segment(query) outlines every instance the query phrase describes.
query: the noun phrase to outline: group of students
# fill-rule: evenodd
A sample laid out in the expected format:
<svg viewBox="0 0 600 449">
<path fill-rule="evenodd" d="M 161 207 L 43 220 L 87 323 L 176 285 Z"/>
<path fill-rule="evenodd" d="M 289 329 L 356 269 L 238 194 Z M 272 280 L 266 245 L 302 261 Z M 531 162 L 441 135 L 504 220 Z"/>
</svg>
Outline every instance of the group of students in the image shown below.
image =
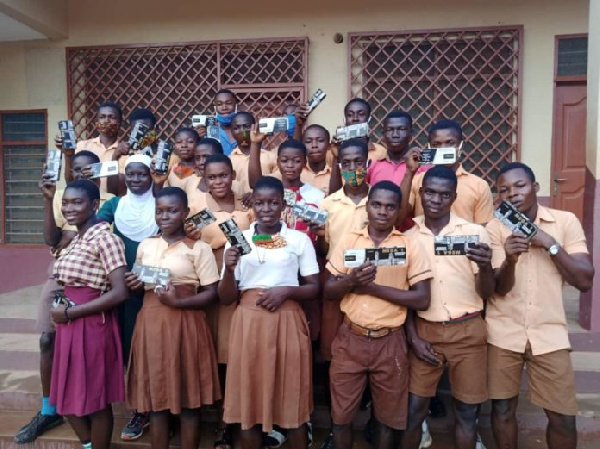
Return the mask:
<svg viewBox="0 0 600 449">
<path fill-rule="evenodd" d="M 432 443 L 424 423 L 444 369 L 448 370 L 456 420 L 455 447 L 473 449 L 478 443 L 477 420 L 481 404 L 491 398 L 493 435 L 499 448 L 517 448 L 516 410 L 522 372 L 526 365 L 531 401 L 544 408 L 548 419 L 547 444 L 551 449 L 577 447 L 575 387 L 561 289 L 565 281 L 582 291 L 590 290 L 594 272 L 581 225 L 573 214 L 544 207 L 537 200 L 538 184 L 529 166 L 515 162 L 502 166 L 495 182 L 499 199 L 509 201 L 538 226 L 531 240 L 506 228 L 493 214 L 493 197 L 487 182 L 465 170 L 460 162 L 463 137 L 459 123 L 441 119 L 429 128 L 430 147 L 456 147 L 460 160 L 449 166 L 426 166 L 419 164 L 419 149 L 411 147 L 412 119 L 405 111 L 390 111 L 383 123 L 384 146 L 363 138 L 336 142 L 322 125 L 307 125 L 305 108 L 294 106 L 296 129 L 277 149 L 268 149 L 251 112 L 237 112 L 235 93 L 223 89 L 214 98 L 221 139 L 206 138 L 206 128 L 181 128 L 174 137 L 175 152 L 167 174 L 157 174 L 151 156 L 133 153 L 128 142 L 117 140 L 122 120 L 120 107 L 108 102 L 98 107 L 96 138 L 79 142 L 75 151 L 64 150 L 67 187 L 60 191 L 47 173 L 40 182 L 44 200 L 44 238 L 56 257 L 40 300 L 42 410 L 16 435 L 15 442 L 29 442 L 67 418 L 85 449 L 109 448 L 113 424 L 111 404 L 124 401 L 135 412 L 120 437 L 135 440 L 149 424 L 153 449 L 169 447 L 169 415 L 179 415 L 183 449 L 196 449 L 199 441 L 200 407 L 223 401 L 223 424 L 215 448 L 233 448 L 232 424 L 241 424 L 241 447 L 248 449 L 279 446 L 286 438 L 293 449 L 304 449 L 312 441 L 312 369 L 315 354 L 329 365 L 332 429 L 325 447 L 349 449 L 353 446 L 352 425 L 367 387 L 372 397 L 372 445 L 378 449 L 427 447 Z M 394 266 L 367 262 L 349 268 L 344 253 L 373 248 L 402 248 L 406 257 Z M 437 236 L 478 236 L 465 255 L 445 255 L 435 251 Z M 170 270 L 167 285 L 144 284 L 132 270 L 133 263 Z M 347 125 L 368 122 L 372 110 L 366 101 L 354 98 L 343 108 Z M 218 224 L 233 217 L 252 250 L 246 254 L 230 244 Z M 291 206 L 299 201 L 328 212 L 325 225 L 300 219 Z M 90 181 L 90 163 L 119 160 L 120 175 Z M 208 207 L 218 220 L 199 231 L 185 219 Z M 132 128 L 139 120 L 155 130 L 157 120 L 149 110 L 138 109 L 129 117 Z M 62 290 L 70 303 L 51 307 L 57 290 Z"/>
</svg>

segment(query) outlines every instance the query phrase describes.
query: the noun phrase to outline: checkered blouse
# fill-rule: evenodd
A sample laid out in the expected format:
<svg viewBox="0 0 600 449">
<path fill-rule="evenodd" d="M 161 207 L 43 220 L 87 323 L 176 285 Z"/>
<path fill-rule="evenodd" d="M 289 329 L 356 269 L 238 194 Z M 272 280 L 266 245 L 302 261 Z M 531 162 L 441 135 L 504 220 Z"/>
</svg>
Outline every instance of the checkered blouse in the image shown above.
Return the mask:
<svg viewBox="0 0 600 449">
<path fill-rule="evenodd" d="M 122 240 L 111 232 L 110 227 L 107 223 L 101 222 L 89 228 L 83 236 L 77 235 L 66 249 L 62 251 L 54 266 L 54 274 L 59 284 L 78 287 L 86 286 L 100 290 L 104 292 L 110 289 L 108 274 L 118 268 L 126 265 L 124 246 Z"/>
</svg>

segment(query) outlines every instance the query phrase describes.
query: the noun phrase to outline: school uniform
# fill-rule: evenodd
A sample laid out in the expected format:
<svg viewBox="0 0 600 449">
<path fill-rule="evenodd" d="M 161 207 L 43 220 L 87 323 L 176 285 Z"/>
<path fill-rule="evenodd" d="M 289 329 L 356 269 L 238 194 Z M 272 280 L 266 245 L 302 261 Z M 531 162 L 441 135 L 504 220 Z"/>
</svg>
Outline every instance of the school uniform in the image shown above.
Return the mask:
<svg viewBox="0 0 600 449">
<path fill-rule="evenodd" d="M 466 171 L 461 163 L 456 171 L 457 181 L 457 198 L 451 207 L 451 211 L 458 216 L 469 222 L 484 225 L 492 220 L 494 211 L 492 192 L 487 182 L 483 179 Z M 423 209 L 418 189 L 422 188 L 424 173 L 417 173 L 413 179 L 409 202 L 414 208 L 413 216 L 418 216 L 423 214 Z"/>
<path fill-rule="evenodd" d="M 344 296 L 341 302 L 341 309 L 345 316 L 332 345 L 332 356 L 330 374 L 332 407 L 331 412 L 333 425 L 346 425 L 352 423 L 358 410 L 363 392 L 368 382 L 372 394 L 374 416 L 380 422 L 393 429 L 403 430 L 406 426 L 408 403 L 409 369 L 405 332 L 403 327 L 407 313 L 406 308 L 367 294 L 361 294 L 351 291 Z M 433 277 L 430 265 L 420 245 L 394 228 L 378 247 L 405 247 L 407 256 L 405 265 L 377 266 L 376 284 L 406 290 L 411 286 Z M 332 275 L 347 275 L 351 269 L 344 267 L 344 250 L 374 248 L 374 243 L 368 234 L 368 226 L 360 230 L 348 233 L 336 248 L 326 267 Z"/>
<path fill-rule="evenodd" d="M 328 213 L 325 225 L 325 240 L 329 246 L 326 259 L 330 259 L 336 246 L 348 232 L 359 230 L 365 227 L 368 223 L 366 206 L 367 200 L 366 196 L 357 204 L 345 194 L 345 190 L 341 189 L 326 197 L 321 204 L 321 208 Z M 322 357 L 326 360 L 331 360 L 331 345 L 343 320 L 343 314 L 340 309 L 340 301 L 331 301 L 323 297 L 320 337 L 320 349 Z"/>
<path fill-rule="evenodd" d="M 515 269 L 515 282 L 512 290 L 504 296 L 495 294 L 488 302 L 486 313 L 488 340 L 488 386 L 490 399 L 507 399 L 519 395 L 522 371 L 525 365 L 528 379 L 530 401 L 543 408 L 566 415 L 576 415 L 575 380 L 570 355 L 571 348 L 568 336 L 568 328 L 562 298 L 563 278 L 546 249 L 531 246 L 528 251 L 519 256 Z M 537 216 L 534 222 L 542 230 L 552 236 L 568 254 L 588 254 L 586 239 L 580 222 L 573 213 L 548 208 L 538 204 Z M 493 248 L 499 256 L 493 261 L 494 267 L 500 267 L 506 258 L 504 244 L 512 232 L 495 217 L 487 226 Z"/>
<path fill-rule="evenodd" d="M 126 375 L 126 401 L 128 408 L 143 412 L 168 410 L 174 414 L 180 414 L 182 409 L 195 409 L 208 404 L 212 404 L 221 398 L 214 347 L 204 311 L 195 309 L 178 309 L 162 304 L 151 285 L 146 285 L 143 305 L 138 315 L 132 341 L 132 348 Z M 176 290 L 178 297 L 188 297 L 196 294 L 198 287 L 213 284 L 219 280 L 217 268 L 211 249 L 206 243 L 185 238 L 169 245 L 160 235 L 143 240 L 138 247 L 137 264 L 170 269 L 169 281 Z"/>
<path fill-rule="evenodd" d="M 267 432 L 277 425 L 283 428 L 297 428 L 308 421 L 313 408 L 312 391 L 311 345 L 308 326 L 302 306 L 295 300 L 285 300 L 274 313 L 256 305 L 259 289 L 281 286 L 299 286 L 299 276 L 308 276 L 318 274 L 319 268 L 313 246 L 307 236 L 301 232 L 289 229 L 283 223 L 280 234 L 286 243 L 285 247 L 270 249 L 256 246 L 252 241 L 256 226 L 255 222 L 250 229 L 242 232 L 252 248 L 252 252 L 241 257 L 234 274 L 241 293 L 238 306 L 233 314 L 229 344 L 229 353 L 224 406 L 224 422 L 229 423 L 240 423 L 244 431 L 258 424 Z"/>
<path fill-rule="evenodd" d="M 419 337 L 430 343 L 444 364 L 440 366 L 434 366 L 419 359 L 411 352 L 409 357 L 411 370 L 410 392 L 422 397 L 433 397 L 444 370 L 444 365 L 448 366 L 452 396 L 466 404 L 478 404 L 487 400 L 487 378 L 486 374 L 487 346 L 486 324 L 481 314 L 484 307 L 483 301 L 477 292 L 476 285 L 476 276 L 479 271 L 478 265 L 468 259 L 466 255 L 436 255 L 434 245 L 434 235 L 425 224 L 425 217 L 421 215 L 413 219 L 415 226 L 406 233 L 407 237 L 419 242 L 432 268 L 433 278 L 431 282 L 431 303 L 427 311 L 417 311 L 416 326 Z M 451 213 L 449 223 L 439 232 L 438 236 L 454 236 L 477 235 L 480 243 L 490 244 L 489 236 L 482 226 L 470 223 Z"/>
<path fill-rule="evenodd" d="M 237 147 L 231 152 L 230 157 L 234 171 L 236 172 L 236 180 L 242 184 L 244 191 L 249 192 L 251 191 L 249 180 L 249 175 L 248 171 L 249 167 L 249 162 L 250 154 L 245 154 Z M 277 153 L 265 149 L 261 149 L 260 156 L 260 162 L 263 176 L 267 176 L 273 173 L 277 167 Z"/>
<path fill-rule="evenodd" d="M 101 162 L 108 162 L 112 161 L 113 153 L 118 148 L 119 141 L 116 141 L 108 147 L 101 143 L 100 136 L 91 139 L 78 141 L 76 145 L 75 154 L 81 151 L 86 150 L 91 152 L 98 156 Z M 100 178 L 100 192 L 107 192 L 107 178 L 105 177 Z M 119 162 L 119 173 L 124 173 L 124 163 Z"/>
<path fill-rule="evenodd" d="M 241 196 L 234 193 L 235 208 L 233 212 L 224 211 L 210 193 L 201 192 L 196 188 L 193 206 L 190 204 L 190 216 L 206 208 L 210 209 L 218 221 L 203 228 L 201 232 L 201 240 L 211 247 L 220 273 L 222 269 L 224 249 L 228 239 L 218 226 L 228 219 L 233 218 L 241 230 L 248 230 L 253 220 L 253 211 L 243 206 Z M 208 325 L 211 329 L 216 349 L 218 363 L 227 363 L 229 338 L 231 321 L 236 304 L 225 306 L 218 303 L 210 306 L 206 309 Z"/>
</svg>

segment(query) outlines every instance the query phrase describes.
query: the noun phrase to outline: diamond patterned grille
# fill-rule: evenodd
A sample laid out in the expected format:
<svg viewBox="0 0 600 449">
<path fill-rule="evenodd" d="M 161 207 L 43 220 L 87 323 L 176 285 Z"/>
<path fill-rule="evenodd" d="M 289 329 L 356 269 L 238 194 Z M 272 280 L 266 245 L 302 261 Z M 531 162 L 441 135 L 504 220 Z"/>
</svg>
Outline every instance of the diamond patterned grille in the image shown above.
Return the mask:
<svg viewBox="0 0 600 449">
<path fill-rule="evenodd" d="M 502 164 L 519 156 L 519 100 L 522 35 L 523 27 L 495 27 L 483 29 L 453 30 L 374 34 L 349 34 L 350 66 L 349 80 L 351 97 L 362 97 L 373 105 L 372 125 L 376 136 L 381 138 L 383 117 L 393 109 L 407 110 L 413 117 L 416 143 L 424 146 L 427 141 L 426 127 L 440 118 L 452 118 L 462 124 L 465 141 L 463 149 L 465 168 L 491 182 Z"/>
<path fill-rule="evenodd" d="M 212 99 L 220 88 L 229 88 L 237 92 L 240 108 L 261 117 L 267 117 L 280 112 L 286 104 L 304 101 L 307 87 L 307 38 L 291 38 L 250 41 L 136 45 L 101 47 L 80 47 L 67 49 L 67 63 L 69 102 L 69 115 L 73 121 L 79 138 L 86 139 L 93 134 L 95 110 L 100 102 L 109 99 L 120 103 L 126 118 L 136 107 L 147 107 L 156 114 L 163 138 L 172 138 L 178 128 L 190 125 L 191 116 L 196 113 L 213 112 Z M 273 139 L 272 146 L 279 140 Z"/>
</svg>

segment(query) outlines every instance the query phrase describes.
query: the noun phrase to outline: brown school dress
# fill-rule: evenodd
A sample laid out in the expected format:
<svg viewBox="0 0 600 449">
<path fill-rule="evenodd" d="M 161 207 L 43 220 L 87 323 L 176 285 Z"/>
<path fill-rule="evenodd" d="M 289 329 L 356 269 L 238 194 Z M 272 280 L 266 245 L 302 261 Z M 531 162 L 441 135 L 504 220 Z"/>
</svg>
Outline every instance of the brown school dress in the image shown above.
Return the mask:
<svg viewBox="0 0 600 449">
<path fill-rule="evenodd" d="M 216 360 L 211 333 L 206 321 L 205 312 L 201 310 L 178 309 L 162 304 L 154 290 L 146 290 L 142 308 L 138 315 L 132 341 L 132 347 L 126 377 L 126 402 L 128 407 L 143 412 L 168 410 L 178 415 L 182 409 L 194 409 L 221 399 Z M 211 250 L 204 242 L 187 239 L 169 245 L 160 236 L 145 239 L 138 248 L 137 262 L 144 265 L 170 269 L 170 282 L 176 289 L 178 297 L 189 297 L 196 293 L 199 285 L 208 285 L 218 281 L 217 267 Z"/>
<path fill-rule="evenodd" d="M 269 432 L 275 425 L 285 428 L 297 428 L 308 421 L 313 408 L 312 395 L 312 359 L 310 334 L 303 307 L 296 301 L 286 299 L 274 313 L 256 305 L 261 285 L 298 285 L 298 271 L 303 276 L 316 275 L 319 270 L 313 246 L 305 234 L 282 226 L 281 237 L 287 242 L 287 246 L 274 249 L 257 248 L 252 241 L 254 224 L 244 234 L 252 249 L 251 253 L 242 257 L 236 268 L 235 276 L 242 291 L 239 303 L 232 317 L 229 344 L 229 353 L 224 406 L 224 422 L 229 423 L 241 423 L 241 427 L 245 430 L 261 423 L 263 431 Z"/>
</svg>

